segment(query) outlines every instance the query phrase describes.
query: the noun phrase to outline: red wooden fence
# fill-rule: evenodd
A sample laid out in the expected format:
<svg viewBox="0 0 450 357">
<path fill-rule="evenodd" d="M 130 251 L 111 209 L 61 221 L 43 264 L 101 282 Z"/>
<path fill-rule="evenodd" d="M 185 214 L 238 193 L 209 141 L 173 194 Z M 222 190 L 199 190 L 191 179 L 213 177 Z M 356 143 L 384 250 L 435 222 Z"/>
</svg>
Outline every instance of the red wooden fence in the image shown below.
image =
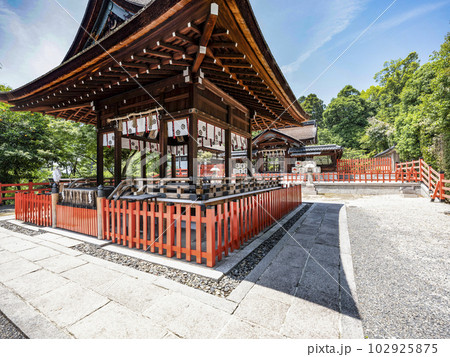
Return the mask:
<svg viewBox="0 0 450 357">
<path fill-rule="evenodd" d="M 98 220 L 97 215 L 97 210 L 95 209 L 80 208 L 61 205 L 57 205 L 56 220 L 56 226 L 59 228 L 66 229 L 75 232 L 97 237 L 98 232 L 98 228 L 97 224 Z"/>
<path fill-rule="evenodd" d="M 102 200 L 103 232 L 103 239 L 126 246 L 158 253 L 170 257 L 184 258 L 190 262 L 195 256 L 195 261 L 200 264 L 206 262 L 207 266 L 212 267 L 225 256 L 236 249 L 299 205 L 301 201 L 301 185 L 288 188 L 274 190 L 241 198 L 237 200 L 210 206 L 205 209 L 198 205 L 190 204 L 177 204 L 117 201 Z"/>
<path fill-rule="evenodd" d="M 15 211 L 16 219 L 31 223 L 41 226 L 52 226 L 52 220 L 51 195 L 41 194 L 37 194 L 25 192 L 18 192 L 15 197 L 16 199 L 15 207 Z"/>
<path fill-rule="evenodd" d="M 38 193 L 49 192 L 50 190 L 50 183 L 36 183 L 30 182 L 26 183 L 4 184 L 0 183 L 0 205 L 7 201 L 15 201 L 15 192 L 21 191 L 30 193 L 34 192 Z M 41 186 L 46 186 L 44 188 Z"/>
</svg>

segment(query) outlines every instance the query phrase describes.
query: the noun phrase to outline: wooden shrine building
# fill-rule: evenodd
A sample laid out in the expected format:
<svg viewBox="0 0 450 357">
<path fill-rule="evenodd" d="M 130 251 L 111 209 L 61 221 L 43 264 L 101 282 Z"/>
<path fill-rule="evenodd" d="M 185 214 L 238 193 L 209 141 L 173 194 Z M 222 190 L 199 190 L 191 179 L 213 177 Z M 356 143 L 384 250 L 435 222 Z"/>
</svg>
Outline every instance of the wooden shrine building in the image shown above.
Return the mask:
<svg viewBox="0 0 450 357">
<path fill-rule="evenodd" d="M 160 245 L 151 245 L 162 254 L 182 256 L 189 260 L 195 248 L 197 262 L 207 259 L 211 267 L 231 246 L 237 247 L 236 239 L 249 239 L 271 220 L 264 223 L 246 218 L 245 224 L 228 233 L 228 244 L 223 236 L 212 243 L 216 233 L 208 224 L 226 224 L 222 221 L 231 218 L 225 214 L 255 213 L 257 209 L 243 211 L 221 197 L 226 196 L 247 200 L 251 192 L 268 192 L 268 204 L 291 202 L 277 208 L 277 219 L 300 200 L 296 190 L 292 199 L 273 192 L 286 192 L 276 183 L 248 179 L 244 182 L 232 180 L 232 152 L 245 150 L 247 158 L 252 158 L 252 131 L 269 126 L 276 128 L 299 126 L 309 118 L 297 101 L 265 42 L 248 0 L 90 0 L 79 30 L 63 62 L 56 68 L 22 87 L 0 94 L 0 100 L 12 105 L 11 110 L 37 112 L 96 126 L 98 134 L 97 147 L 97 186 L 104 183 L 104 153 L 107 147 L 114 151 L 114 167 L 115 201 L 105 201 L 98 206 L 102 222 L 95 231 L 99 237 L 146 249 L 148 241 L 155 238 L 155 232 L 147 231 L 147 217 L 161 229 L 173 220 L 172 213 L 189 223 L 195 213 L 183 203 L 201 201 L 204 206 L 211 205 L 214 212 L 195 211 L 198 220 L 196 234 L 200 234 L 200 225 L 205 223 L 207 232 L 201 234 L 200 239 L 208 239 L 206 253 L 198 243 L 191 246 L 173 239 L 170 229 Z M 198 182 L 197 157 L 199 150 L 214 150 L 222 152 L 225 158 L 225 180 L 203 184 Z M 135 181 L 122 177 L 122 154 L 125 149 L 141 151 L 141 180 Z M 187 178 L 177 182 L 173 163 L 171 175 L 167 174 L 168 159 L 174 163 L 177 156 L 187 156 Z M 147 152 L 160 153 L 158 181 L 151 181 L 146 172 L 146 156 Z M 141 226 L 128 222 L 126 236 L 119 218 L 131 207 L 135 207 L 128 215 L 141 215 Z M 178 239 L 191 239 L 190 230 L 183 228 Z M 150 205 L 152 197 L 160 197 L 156 208 Z M 173 206 L 173 198 L 184 199 L 177 208 Z M 128 194 L 127 202 L 117 189 L 121 184 L 124 189 L 120 192 Z M 76 231 L 83 222 L 69 225 Z M 66 194 L 62 199 L 67 200 L 70 195 Z"/>
<path fill-rule="evenodd" d="M 251 8 L 247 0 L 220 1 L 180 0 L 142 0 L 136 1 L 114 0 L 90 0 L 80 28 L 72 45 L 62 64 L 45 75 L 22 87 L 6 93 L 0 93 L 0 100 L 15 105 L 11 110 L 39 112 L 74 121 L 96 125 L 98 129 L 98 181 L 103 182 L 103 143 L 108 141 L 115 149 L 115 182 L 121 182 L 121 147 L 136 146 L 142 148 L 147 144 L 148 150 L 158 150 L 163 158 L 170 151 L 188 154 L 188 176 L 195 177 L 194 163 L 199 146 L 221 146 L 227 158 L 231 158 L 232 138 L 240 145 L 234 148 L 251 150 L 251 131 L 263 127 L 264 123 L 273 123 L 273 127 L 299 125 L 308 118 L 291 91 L 264 40 Z M 160 174 L 165 177 L 167 163 L 162 160 Z M 232 176 L 230 166 L 226 164 L 226 177 Z"/>
</svg>

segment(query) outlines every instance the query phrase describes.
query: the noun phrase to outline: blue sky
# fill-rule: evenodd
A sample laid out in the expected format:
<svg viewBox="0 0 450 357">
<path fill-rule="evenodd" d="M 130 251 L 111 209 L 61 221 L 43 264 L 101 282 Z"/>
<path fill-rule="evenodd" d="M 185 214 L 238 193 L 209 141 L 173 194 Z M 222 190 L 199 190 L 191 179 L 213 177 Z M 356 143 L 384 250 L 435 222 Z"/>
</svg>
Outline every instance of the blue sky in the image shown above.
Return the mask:
<svg viewBox="0 0 450 357">
<path fill-rule="evenodd" d="M 348 83 L 360 90 L 365 89 L 374 84 L 373 75 L 382 68 L 384 61 L 404 57 L 413 51 L 418 52 L 422 63 L 426 62 L 433 51 L 438 49 L 450 27 L 450 0 L 399 0 L 325 73 L 317 80 L 318 76 L 340 55 L 357 36 L 391 4 L 392 0 L 250 0 L 258 21 L 272 52 L 296 95 L 315 93 L 327 103 Z M 57 0 L 67 11 L 63 10 L 55 0 L 0 0 L 0 82 L 16 88 L 45 73 L 60 63 L 72 42 L 88 0 Z M 74 16 L 75 22 L 67 12 Z"/>
</svg>

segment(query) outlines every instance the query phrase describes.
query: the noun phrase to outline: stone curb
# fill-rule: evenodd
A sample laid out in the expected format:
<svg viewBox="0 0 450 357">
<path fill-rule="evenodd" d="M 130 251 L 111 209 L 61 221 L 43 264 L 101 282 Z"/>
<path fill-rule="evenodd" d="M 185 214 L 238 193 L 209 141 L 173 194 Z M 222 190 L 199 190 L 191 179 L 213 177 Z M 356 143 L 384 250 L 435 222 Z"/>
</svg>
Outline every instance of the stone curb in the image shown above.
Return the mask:
<svg viewBox="0 0 450 357">
<path fill-rule="evenodd" d="M 341 268 L 345 275 L 349 291 L 359 311 L 359 305 L 357 295 L 353 264 L 352 259 L 350 239 L 348 229 L 346 205 L 344 203 L 339 213 L 339 230 L 340 244 Z M 362 320 L 350 316 L 344 315 L 341 311 L 340 318 L 340 328 L 341 338 L 346 339 L 363 339 L 364 335 L 362 323 Z M 341 294 L 346 292 L 341 292 Z"/>
</svg>

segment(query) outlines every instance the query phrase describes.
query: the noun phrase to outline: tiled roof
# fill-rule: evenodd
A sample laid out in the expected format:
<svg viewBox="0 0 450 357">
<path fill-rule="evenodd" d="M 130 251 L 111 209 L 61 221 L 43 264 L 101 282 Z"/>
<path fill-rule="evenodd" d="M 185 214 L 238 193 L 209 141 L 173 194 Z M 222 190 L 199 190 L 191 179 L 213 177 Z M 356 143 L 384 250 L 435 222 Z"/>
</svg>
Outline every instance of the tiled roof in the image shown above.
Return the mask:
<svg viewBox="0 0 450 357">
<path fill-rule="evenodd" d="M 330 151 L 334 150 L 337 151 L 343 150 L 341 146 L 336 145 L 332 144 L 334 145 L 316 145 L 306 146 L 298 148 L 293 148 L 289 149 L 289 153 L 292 154 L 312 153 L 326 151 Z"/>
</svg>

